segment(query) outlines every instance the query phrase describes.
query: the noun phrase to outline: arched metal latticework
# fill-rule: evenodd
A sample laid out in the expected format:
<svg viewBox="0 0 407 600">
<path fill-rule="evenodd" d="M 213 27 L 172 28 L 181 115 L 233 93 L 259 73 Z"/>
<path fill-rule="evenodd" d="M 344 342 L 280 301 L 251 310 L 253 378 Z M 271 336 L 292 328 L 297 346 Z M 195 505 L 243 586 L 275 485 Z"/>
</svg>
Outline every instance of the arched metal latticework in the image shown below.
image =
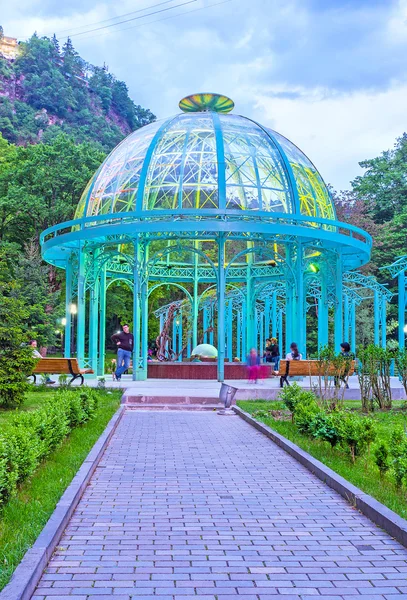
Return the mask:
<svg viewBox="0 0 407 600">
<path fill-rule="evenodd" d="M 66 270 L 66 320 L 65 351 L 69 355 L 71 344 L 71 303 L 78 303 L 76 345 L 79 361 L 102 374 L 104 365 L 106 290 L 111 281 L 122 280 L 133 287 L 134 377 L 140 379 L 147 377 L 148 323 L 148 298 L 153 286 L 174 283 L 184 288 L 189 301 L 178 309 L 188 314 L 187 327 L 179 318 L 180 329 L 174 333 L 186 348 L 185 353 L 202 338 L 218 346 L 218 379 L 224 380 L 224 359 L 236 354 L 242 358 L 251 346 L 260 346 L 271 332 L 287 347 L 295 339 L 304 354 L 306 349 L 306 318 L 311 299 L 318 304 L 318 341 L 321 346 L 328 341 L 328 315 L 330 307 L 334 315 L 336 348 L 352 325 L 352 307 L 357 305 L 359 293 L 353 270 L 370 260 L 371 238 L 364 231 L 336 220 L 334 205 L 320 174 L 307 157 L 285 137 L 245 117 L 227 113 L 234 105 L 228 98 L 206 94 L 190 97 L 181 102 L 183 113 L 140 129 L 131 134 L 107 157 L 84 191 L 73 220 L 51 227 L 41 235 L 42 250 L 45 260 Z"/>
<path fill-rule="evenodd" d="M 384 267 L 381 269 L 388 271 L 391 275 L 393 279 L 397 277 L 398 291 L 398 342 L 400 350 L 405 348 L 406 326 L 407 288 L 406 290 L 407 280 L 407 255 L 403 255 L 395 260 L 392 264 Z"/>
</svg>

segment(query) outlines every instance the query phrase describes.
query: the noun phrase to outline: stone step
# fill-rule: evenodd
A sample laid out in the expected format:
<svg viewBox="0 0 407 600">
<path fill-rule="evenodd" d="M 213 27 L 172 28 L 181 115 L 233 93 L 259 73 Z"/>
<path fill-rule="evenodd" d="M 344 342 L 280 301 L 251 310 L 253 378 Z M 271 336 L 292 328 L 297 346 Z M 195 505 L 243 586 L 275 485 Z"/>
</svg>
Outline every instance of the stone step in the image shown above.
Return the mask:
<svg viewBox="0 0 407 600">
<path fill-rule="evenodd" d="M 122 404 L 129 405 L 140 405 L 159 406 L 163 405 L 170 406 L 188 406 L 199 405 L 203 406 L 208 405 L 216 407 L 222 407 L 223 403 L 216 397 L 210 396 L 192 396 L 188 395 L 180 396 L 175 396 L 139 395 L 132 393 L 124 393 L 122 400 Z"/>
<path fill-rule="evenodd" d="M 125 403 L 125 410 L 136 411 L 164 411 L 168 410 L 175 411 L 217 411 L 223 408 L 223 406 L 219 404 L 147 404 L 141 403 L 137 404 Z"/>
</svg>

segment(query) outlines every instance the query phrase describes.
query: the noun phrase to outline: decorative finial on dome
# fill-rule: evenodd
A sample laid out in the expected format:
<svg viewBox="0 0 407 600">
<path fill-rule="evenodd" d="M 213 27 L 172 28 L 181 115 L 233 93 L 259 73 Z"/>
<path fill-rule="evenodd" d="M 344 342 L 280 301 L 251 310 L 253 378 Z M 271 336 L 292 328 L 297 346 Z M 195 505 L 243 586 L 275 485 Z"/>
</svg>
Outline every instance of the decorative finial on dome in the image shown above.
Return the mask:
<svg viewBox="0 0 407 600">
<path fill-rule="evenodd" d="M 223 95 L 207 93 L 202 93 L 200 94 L 196 94 L 190 95 L 184 98 L 179 102 L 179 106 L 182 111 L 186 113 L 193 112 L 214 112 L 226 114 L 232 111 L 234 107 L 234 102 L 229 98 Z"/>
</svg>

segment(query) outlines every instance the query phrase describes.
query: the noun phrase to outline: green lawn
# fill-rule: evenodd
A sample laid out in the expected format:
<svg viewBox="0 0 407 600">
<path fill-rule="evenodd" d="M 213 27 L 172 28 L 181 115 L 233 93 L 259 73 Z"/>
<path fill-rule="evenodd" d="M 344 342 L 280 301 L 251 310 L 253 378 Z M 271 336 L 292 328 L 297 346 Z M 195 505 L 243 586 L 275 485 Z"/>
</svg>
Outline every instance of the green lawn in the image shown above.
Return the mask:
<svg viewBox="0 0 407 600">
<path fill-rule="evenodd" d="M 99 406 L 95 417 L 82 426 L 73 430 L 60 447 L 56 449 L 46 461 L 40 465 L 32 477 L 22 485 L 16 497 L 11 499 L 0 512 L 0 590 L 6 585 L 14 570 L 26 551 L 35 541 L 54 509 L 58 501 L 78 470 L 90 450 L 105 428 L 108 422 L 119 406 L 121 392 L 116 390 L 112 392 L 101 391 Z M 31 410 L 39 407 L 46 396 L 56 394 L 53 389 L 44 391 L 30 392 L 21 410 Z M 1 411 L 0 422 L 4 423 L 12 411 Z"/>
<path fill-rule="evenodd" d="M 24 404 L 17 410 L 20 411 L 25 411 L 34 410 L 40 408 L 43 401 L 45 397 L 49 397 L 55 394 L 55 389 L 49 388 L 41 389 L 35 392 L 33 387 L 33 391 L 28 392 L 25 399 Z M 10 418 L 10 417 L 18 411 L 16 410 L 12 410 L 0 408 L 0 425 L 6 423 Z"/>
<path fill-rule="evenodd" d="M 405 490 L 401 491 L 397 490 L 390 475 L 380 481 L 378 469 L 374 462 L 372 455 L 363 456 L 357 459 L 355 465 L 351 464 L 347 454 L 339 448 L 333 448 L 326 442 L 309 438 L 299 433 L 295 425 L 289 421 L 276 420 L 270 416 L 260 420 L 279 433 L 325 464 L 352 483 L 384 504 L 404 518 L 407 518 L 407 499 Z M 395 409 L 388 412 L 376 412 L 372 415 L 377 424 L 378 440 L 389 441 L 392 430 L 398 425 L 407 426 L 407 411 L 402 410 L 403 401 L 394 402 Z M 264 401 L 237 401 L 238 406 L 250 414 L 257 410 L 278 410 L 284 407 L 282 403 L 277 401 L 268 402 Z M 350 409 L 360 408 L 360 401 L 345 402 L 345 408 Z"/>
</svg>

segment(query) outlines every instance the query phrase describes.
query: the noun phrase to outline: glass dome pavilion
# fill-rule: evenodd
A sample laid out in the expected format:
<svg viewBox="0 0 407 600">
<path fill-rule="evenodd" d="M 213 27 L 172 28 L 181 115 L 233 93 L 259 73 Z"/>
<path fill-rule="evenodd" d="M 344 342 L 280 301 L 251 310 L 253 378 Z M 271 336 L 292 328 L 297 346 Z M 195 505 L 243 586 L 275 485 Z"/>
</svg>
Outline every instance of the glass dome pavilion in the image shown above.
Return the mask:
<svg viewBox="0 0 407 600">
<path fill-rule="evenodd" d="M 78 305 L 77 352 L 80 362 L 102 374 L 104 362 L 106 290 L 111 283 L 120 279 L 128 283 L 134 291 L 135 377 L 142 379 L 147 376 L 148 322 L 148 296 L 159 285 L 175 285 L 184 291 L 188 307 L 178 309 L 188 315 L 182 333 L 174 331 L 179 346 L 194 347 L 200 340 L 209 341 L 209 330 L 218 349 L 218 379 L 223 380 L 225 355 L 244 357 L 250 346 L 260 347 L 269 334 L 279 338 L 279 343 L 287 348 L 292 340 L 296 340 L 302 352 L 306 351 L 306 314 L 313 302 L 318 304 L 318 343 L 323 346 L 328 340 L 329 307 L 334 311 L 335 342 L 338 347 L 345 333 L 351 334 L 352 318 L 344 319 L 344 275 L 370 260 L 371 238 L 362 230 L 337 221 L 333 201 L 320 174 L 304 153 L 282 135 L 246 117 L 230 114 L 234 102 L 225 97 L 213 94 L 201 94 L 182 99 L 180 114 L 144 127 L 132 133 L 112 151 L 89 182 L 80 200 L 73 220 L 48 229 L 42 234 L 42 252 L 46 261 L 66 269 L 67 287 L 65 352 L 70 353 L 70 305 L 76 299 Z M 88 328 L 89 342 L 85 349 L 85 333 Z"/>
</svg>

